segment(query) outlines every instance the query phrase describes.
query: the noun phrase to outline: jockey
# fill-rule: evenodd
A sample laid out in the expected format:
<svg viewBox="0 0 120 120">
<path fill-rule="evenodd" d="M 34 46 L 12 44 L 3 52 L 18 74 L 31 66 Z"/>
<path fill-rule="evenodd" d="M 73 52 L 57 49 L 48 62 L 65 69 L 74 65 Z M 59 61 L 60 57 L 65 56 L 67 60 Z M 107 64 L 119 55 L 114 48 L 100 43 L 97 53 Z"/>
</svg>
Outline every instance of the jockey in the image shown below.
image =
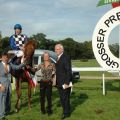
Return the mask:
<svg viewBox="0 0 120 120">
<path fill-rule="evenodd" d="M 23 34 L 21 34 L 22 30 L 22 26 L 19 24 L 17 24 L 14 26 L 15 34 L 12 35 L 9 40 L 10 46 L 14 51 L 15 49 L 15 53 L 17 57 L 21 57 L 25 54 L 23 54 L 25 44 L 26 44 L 28 40 L 27 41 L 27 36 Z"/>
</svg>

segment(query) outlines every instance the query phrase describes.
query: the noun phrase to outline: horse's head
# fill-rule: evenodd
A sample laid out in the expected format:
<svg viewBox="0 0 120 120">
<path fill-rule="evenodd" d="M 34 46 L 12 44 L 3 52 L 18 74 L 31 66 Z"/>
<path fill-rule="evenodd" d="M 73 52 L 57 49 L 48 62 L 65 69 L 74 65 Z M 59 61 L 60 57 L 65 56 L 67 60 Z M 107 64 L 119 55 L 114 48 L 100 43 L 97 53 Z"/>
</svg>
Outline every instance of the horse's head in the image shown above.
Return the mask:
<svg viewBox="0 0 120 120">
<path fill-rule="evenodd" d="M 36 46 L 35 41 L 31 40 L 29 40 L 26 44 L 24 48 L 24 58 L 25 56 L 26 60 L 30 61 L 29 60 L 33 57 Z"/>
</svg>

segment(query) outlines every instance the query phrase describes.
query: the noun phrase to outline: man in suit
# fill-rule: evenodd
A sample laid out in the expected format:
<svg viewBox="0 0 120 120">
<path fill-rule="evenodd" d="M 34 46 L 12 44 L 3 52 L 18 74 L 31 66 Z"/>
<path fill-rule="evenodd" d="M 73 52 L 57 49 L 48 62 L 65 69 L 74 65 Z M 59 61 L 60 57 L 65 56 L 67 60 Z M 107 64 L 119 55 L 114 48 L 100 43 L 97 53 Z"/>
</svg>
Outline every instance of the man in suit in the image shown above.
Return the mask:
<svg viewBox="0 0 120 120">
<path fill-rule="evenodd" d="M 63 110 L 62 120 L 70 116 L 70 97 L 71 87 L 69 85 L 72 80 L 72 74 L 71 65 L 71 61 L 69 57 L 64 53 L 64 49 L 62 45 L 61 44 L 57 44 L 55 47 L 55 51 L 58 57 L 58 59 L 56 65 L 56 80 L 57 84 L 60 97 L 60 99 Z"/>
<path fill-rule="evenodd" d="M 6 114 L 10 112 L 11 104 L 10 100 L 11 94 L 11 76 L 10 71 L 11 73 L 11 69 L 15 69 L 16 70 L 20 69 L 25 66 L 24 63 L 20 65 L 14 65 L 10 62 L 8 65 L 8 56 L 7 52 L 3 52 L 2 55 L 2 61 L 0 63 L 0 120 L 6 120 L 5 115 Z"/>
</svg>

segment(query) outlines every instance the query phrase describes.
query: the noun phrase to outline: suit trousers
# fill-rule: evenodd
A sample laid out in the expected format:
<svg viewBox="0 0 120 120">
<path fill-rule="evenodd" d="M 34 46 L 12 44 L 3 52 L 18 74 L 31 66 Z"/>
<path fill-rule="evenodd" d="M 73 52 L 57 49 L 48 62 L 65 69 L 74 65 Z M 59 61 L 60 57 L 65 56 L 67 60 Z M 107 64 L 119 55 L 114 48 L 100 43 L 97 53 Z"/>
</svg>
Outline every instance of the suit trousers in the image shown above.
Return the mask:
<svg viewBox="0 0 120 120">
<path fill-rule="evenodd" d="M 10 112 L 11 108 L 11 93 L 9 87 L 7 90 L 5 102 L 5 112 L 6 114 Z"/>
<path fill-rule="evenodd" d="M 71 88 L 70 87 L 66 89 L 64 89 L 60 87 L 61 88 L 58 88 L 60 99 L 63 110 L 63 114 L 65 115 L 69 115 L 70 113 L 70 96 Z"/>
<path fill-rule="evenodd" d="M 5 113 L 5 94 L 2 92 L 0 92 L 0 118 L 4 117 Z"/>
<path fill-rule="evenodd" d="M 44 82 L 46 81 L 40 81 L 40 99 L 41 107 L 41 111 L 44 112 L 45 110 L 45 97 L 47 97 L 47 101 L 48 105 L 47 110 L 49 112 L 51 112 L 52 104 L 52 98 L 51 100 L 52 94 L 52 82 L 50 81 Z"/>
<path fill-rule="evenodd" d="M 11 104 L 11 99 L 10 101 L 11 97 L 11 94 L 9 88 L 6 88 L 5 92 L 0 92 L 0 119 L 2 116 L 3 118 L 5 114 L 10 112 Z"/>
</svg>

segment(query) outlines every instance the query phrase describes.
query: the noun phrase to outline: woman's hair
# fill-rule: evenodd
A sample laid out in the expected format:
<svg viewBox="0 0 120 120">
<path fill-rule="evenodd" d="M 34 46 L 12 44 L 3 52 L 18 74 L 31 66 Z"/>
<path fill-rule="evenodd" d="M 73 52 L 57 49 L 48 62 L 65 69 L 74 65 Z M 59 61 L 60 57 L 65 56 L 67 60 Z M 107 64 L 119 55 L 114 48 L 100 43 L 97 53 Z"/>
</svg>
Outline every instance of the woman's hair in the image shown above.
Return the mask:
<svg viewBox="0 0 120 120">
<path fill-rule="evenodd" d="M 42 56 L 41 59 L 42 57 L 42 61 L 44 61 L 44 55 L 47 54 L 48 54 L 48 55 L 50 59 L 50 54 L 49 53 L 45 51 Z"/>
</svg>

